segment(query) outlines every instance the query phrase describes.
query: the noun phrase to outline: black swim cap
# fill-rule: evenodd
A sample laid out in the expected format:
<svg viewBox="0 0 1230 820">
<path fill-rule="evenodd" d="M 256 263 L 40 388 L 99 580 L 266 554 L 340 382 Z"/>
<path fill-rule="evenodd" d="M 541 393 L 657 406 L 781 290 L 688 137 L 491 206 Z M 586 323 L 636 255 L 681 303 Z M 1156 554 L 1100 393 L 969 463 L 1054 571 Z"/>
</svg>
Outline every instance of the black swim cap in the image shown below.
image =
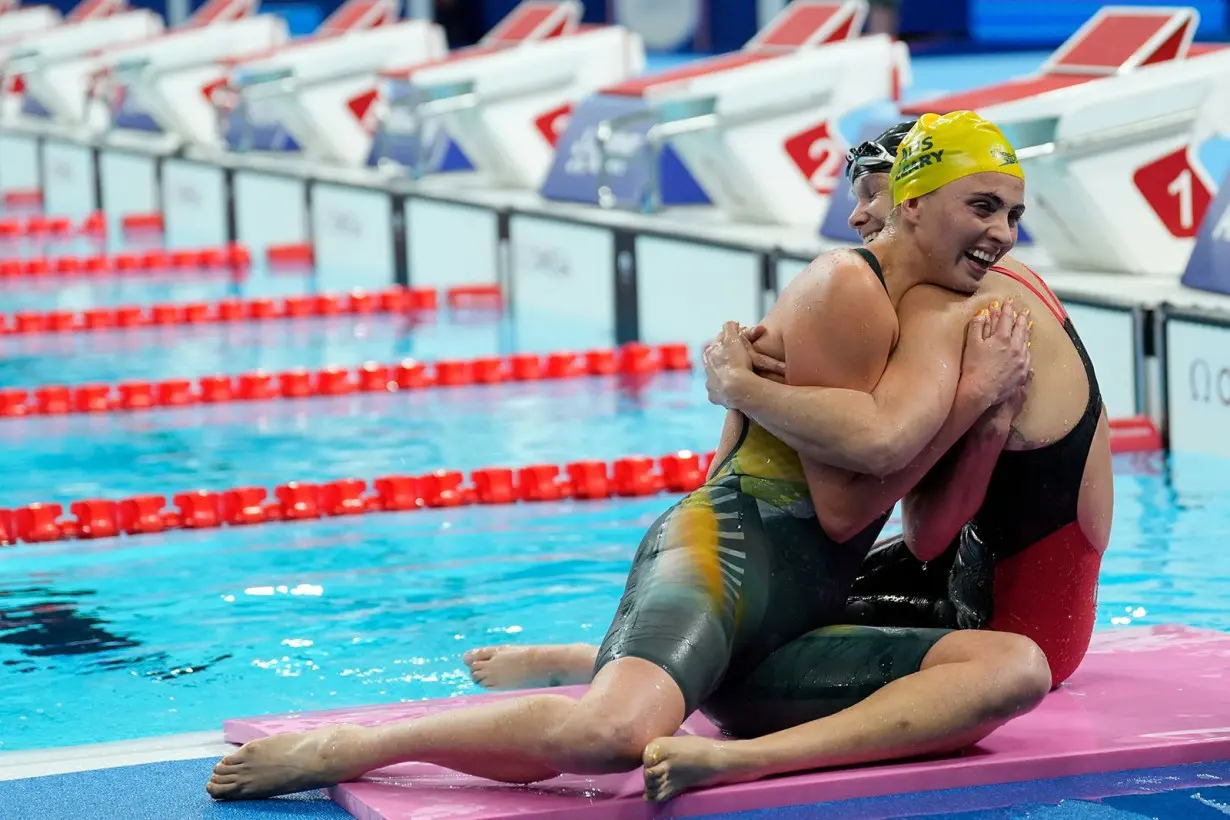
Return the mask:
<svg viewBox="0 0 1230 820">
<path fill-rule="evenodd" d="M 849 150 L 846 155 L 847 165 L 846 174 L 851 184 L 864 175 L 871 173 L 887 173 L 891 170 L 898 148 L 905 137 L 914 126 L 918 120 L 908 120 L 892 126 L 873 139 L 865 142 Z"/>
</svg>

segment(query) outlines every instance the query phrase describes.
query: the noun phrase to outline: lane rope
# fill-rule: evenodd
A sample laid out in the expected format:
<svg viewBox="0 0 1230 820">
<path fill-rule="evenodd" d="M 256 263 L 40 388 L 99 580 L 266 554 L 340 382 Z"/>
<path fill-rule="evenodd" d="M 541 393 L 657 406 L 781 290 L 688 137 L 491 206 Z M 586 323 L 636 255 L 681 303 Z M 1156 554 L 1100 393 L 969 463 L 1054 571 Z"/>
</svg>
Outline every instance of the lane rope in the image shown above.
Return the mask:
<svg viewBox="0 0 1230 820">
<path fill-rule="evenodd" d="M 656 458 L 636 454 L 611 461 L 583 460 L 560 465 L 536 464 L 516 468 L 490 467 L 473 470 L 468 476 L 460 470 L 438 470 L 422 475 L 390 475 L 368 480 L 350 478 L 319 483 L 293 481 L 268 488 L 247 486 L 219 491 L 193 490 L 166 495 L 146 494 L 116 500 L 95 498 L 69 502 L 69 518 L 58 503 L 35 503 L 13 510 L 0 509 L 0 544 L 33 543 L 143 535 L 179 529 L 203 529 L 470 505 L 499 505 L 570 500 L 578 501 L 690 492 L 702 485 L 714 454 L 681 450 Z M 1112 451 L 1119 453 L 1153 451 L 1162 445 L 1157 427 L 1146 416 L 1112 421 Z"/>
<path fill-rule="evenodd" d="M 215 302 L 161 303 L 145 306 L 127 305 L 95 308 L 82 311 L 26 311 L 0 316 L 0 335 L 84 332 L 133 329 L 155 326 L 174 326 L 323 317 L 340 315 L 395 314 L 438 311 L 441 307 L 437 288 L 395 286 L 378 291 L 353 290 L 346 294 L 326 293 L 269 298 L 227 299 Z M 499 287 L 494 285 L 460 285 L 447 288 L 445 295 L 449 310 L 503 310 L 504 301 Z"/>
<path fill-rule="evenodd" d="M 394 365 L 368 362 L 354 368 L 331 366 L 311 371 L 303 367 L 277 373 L 260 370 L 232 375 L 215 373 L 194 379 L 176 378 L 157 381 L 125 381 L 114 384 L 48 385 L 24 389 L 0 389 L 0 418 L 136 411 L 235 402 L 267 401 L 421 389 L 618 375 L 646 375 L 662 371 L 685 371 L 693 366 L 686 344 L 648 345 L 630 342 L 615 349 L 599 349 L 582 352 L 529 353 L 461 360 L 442 360 L 429 364 L 410 358 Z"/>
</svg>

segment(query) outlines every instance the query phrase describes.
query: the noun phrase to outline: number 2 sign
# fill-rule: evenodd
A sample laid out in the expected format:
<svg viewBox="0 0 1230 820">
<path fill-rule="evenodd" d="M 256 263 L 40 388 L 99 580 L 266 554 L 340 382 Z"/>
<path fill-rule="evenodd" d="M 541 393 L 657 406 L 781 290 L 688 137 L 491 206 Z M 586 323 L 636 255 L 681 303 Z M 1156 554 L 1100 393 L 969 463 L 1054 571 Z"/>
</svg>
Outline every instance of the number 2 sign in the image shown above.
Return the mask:
<svg viewBox="0 0 1230 820">
<path fill-rule="evenodd" d="M 784 145 L 785 151 L 816 191 L 821 194 L 832 194 L 844 168 L 845 156 L 844 145 L 839 136 L 832 133 L 826 120 L 817 126 L 802 132 L 788 139 Z"/>
<path fill-rule="evenodd" d="M 1212 200 L 1212 195 L 1199 173 L 1192 167 L 1185 147 L 1160 158 L 1138 169 L 1132 177 L 1137 188 L 1166 228 L 1174 237 L 1182 239 L 1195 237 Z"/>
</svg>

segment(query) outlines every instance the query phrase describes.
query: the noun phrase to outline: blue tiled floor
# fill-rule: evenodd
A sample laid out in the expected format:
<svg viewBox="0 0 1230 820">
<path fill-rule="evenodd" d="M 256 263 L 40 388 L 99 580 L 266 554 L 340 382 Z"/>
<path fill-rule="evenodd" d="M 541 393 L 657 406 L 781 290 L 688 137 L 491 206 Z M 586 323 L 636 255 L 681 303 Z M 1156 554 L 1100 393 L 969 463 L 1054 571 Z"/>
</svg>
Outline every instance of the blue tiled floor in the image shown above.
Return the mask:
<svg viewBox="0 0 1230 820">
<path fill-rule="evenodd" d="M 1132 820 L 1145 817 L 1190 820 L 1212 820 L 1230 815 L 1230 762 L 1225 762 L 941 791 L 710 816 L 706 820 L 865 820 L 958 818 L 964 820 Z M 144 765 L 5 782 L 0 782 L 0 820 L 86 820 L 154 820 L 249 820 L 293 817 L 342 818 L 350 816 L 318 793 L 291 796 L 267 801 L 217 804 L 202 790 L 214 762 L 212 758 Z"/>
</svg>

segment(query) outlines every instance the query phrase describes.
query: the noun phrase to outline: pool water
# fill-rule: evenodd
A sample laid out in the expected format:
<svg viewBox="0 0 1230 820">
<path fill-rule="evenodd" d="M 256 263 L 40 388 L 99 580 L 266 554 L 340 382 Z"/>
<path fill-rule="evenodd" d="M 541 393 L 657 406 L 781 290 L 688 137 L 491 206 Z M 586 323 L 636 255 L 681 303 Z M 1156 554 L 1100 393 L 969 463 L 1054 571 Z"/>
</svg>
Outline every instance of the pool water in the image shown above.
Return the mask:
<svg viewBox="0 0 1230 820">
<path fill-rule="evenodd" d="M 5 550 L 0 584 L 0 750 L 9 751 L 218 728 L 226 717 L 453 695 L 475 690 L 460 659 L 466 648 L 489 643 L 600 641 L 623 588 L 631 557 L 645 528 L 674 498 L 434 510 L 94 541 L 19 546 Z M 0 468 L 5 505 L 281 483 L 523 464 L 709 449 L 715 444 L 724 411 L 707 404 L 700 374 L 664 374 L 638 386 L 604 378 L 56 418 L 0 420 L 7 457 Z M 1103 572 L 1098 628 L 1173 622 L 1220 629 L 1230 628 L 1230 607 L 1221 596 L 1230 568 L 1222 549 L 1230 524 L 1230 482 L 1225 463 L 1208 457 L 1117 457 L 1115 529 Z M 92 349 L 91 366 L 109 374 L 153 380 L 184 374 L 186 358 L 125 350 L 122 331 L 61 338 Z M 298 334 L 282 327 L 260 336 L 260 361 L 239 357 L 228 373 L 255 364 L 323 363 L 321 348 L 305 354 Z M 362 345 L 394 345 L 421 332 L 384 319 L 367 323 Z M 490 336 L 471 338 L 476 353 L 510 353 L 506 319 L 488 318 Z M 60 358 L 32 355 L 20 368 L 27 384 L 44 383 L 59 374 Z M 448 343 L 445 318 L 428 331 Z M 457 337 L 484 327 L 474 320 Z"/>
<path fill-rule="evenodd" d="M 103 540 L 17 546 L 5 550 L 0 582 L 0 752 L 217 729 L 227 717 L 454 695 L 475 691 L 460 657 L 467 648 L 492 642 L 600 642 L 621 593 L 630 560 L 646 526 L 675 499 L 666 495 L 645 499 L 432 510 Z M 228 404 L 126 413 L 0 420 L 2 506 L 258 485 L 480 468 L 709 450 L 716 444 L 724 411 L 707 403 L 701 374 L 670 372 L 639 382 L 600 378 Z M 374 316 L 0 337 L 0 384 L 10 387 L 199 377 L 206 374 L 397 361 L 585 349 L 604 340 L 552 317 L 443 312 L 426 318 Z M 1230 568 L 1221 551 L 1230 522 L 1230 481 L 1225 463 L 1210 458 L 1118 457 L 1115 528 L 1103 575 L 1097 627 L 1173 622 L 1230 629 L 1230 608 L 1220 596 Z M 259 267 L 240 280 L 201 275 L 98 277 L 57 290 L 45 282 L 5 281 L 14 309 L 56 309 L 313 292 L 313 276 L 269 273 Z"/>
<path fill-rule="evenodd" d="M 0 565 L 0 753 L 219 728 L 226 717 L 438 697 L 474 692 L 460 655 L 476 644 L 601 641 L 641 534 L 675 497 L 434 510 L 261 526 L 4 548 Z M 138 413 L 13 420 L 0 418 L 0 505 L 283 483 L 584 459 L 712 448 L 722 419 L 695 375 L 673 374 L 637 386 L 605 379 L 212 406 Z M 595 347 L 608 343 L 591 327 L 550 316 L 442 315 L 428 320 L 370 316 L 98 333 L 0 337 L 0 388 L 197 377 L 206 374 L 481 356 Z M 1222 596 L 1230 571 L 1223 547 L 1230 524 L 1230 471 L 1223 459 L 1154 455 L 1116 457 L 1116 522 L 1102 574 L 1097 629 L 1174 623 L 1230 629 L 1230 606 Z M 837 802 L 744 813 L 739 820 L 818 820 L 822 818 L 957 817 L 967 820 L 1210 817 L 1230 815 L 1230 767 L 1223 763 Z M 214 761 L 205 758 L 0 782 L 0 817 L 10 805 L 46 818 L 115 817 L 346 816 L 323 796 L 302 795 L 272 803 L 216 807 L 199 788 Z M 347 270 L 305 275 L 266 271 L 258 265 L 246 276 L 184 274 L 3 280 L 0 285 L 5 313 L 304 294 L 350 280 Z M 910 101 L 1034 71 L 1044 53 L 915 60 Z M 62 243 L 7 243 L 0 257 L 100 252 L 88 239 Z M 1199 151 L 1214 179 L 1230 166 L 1230 140 L 1210 140 Z M 842 133 L 853 139 L 866 119 L 894 116 L 874 105 L 843 120 Z"/>
<path fill-rule="evenodd" d="M 19 546 L 5 549 L 0 581 L 0 752 L 217 729 L 227 717 L 474 692 L 460 657 L 465 648 L 487 643 L 599 641 L 615 608 L 633 552 L 648 524 L 675 499 L 666 495 L 647 499 L 436 510 L 94 541 Z M 723 411 L 706 403 L 702 378 L 694 374 L 667 374 L 641 384 L 592 379 L 48 418 L 0 419 L 0 506 L 283 483 L 538 463 L 710 449 L 716 443 Z M 524 351 L 581 350 L 605 343 L 593 329 L 548 316 L 448 315 L 426 318 L 371 316 L 88 333 L 0 337 L 0 385 L 10 387 L 185 378 L 253 370 L 501 355 Z M 1103 571 L 1097 628 L 1172 622 L 1230 629 L 1230 607 L 1221 596 L 1230 572 L 1222 546 L 1230 529 L 1230 470 L 1216 458 L 1147 456 L 1117 457 L 1115 529 Z M 4 281 L 6 312 L 313 293 L 322 278 L 267 270 L 258 265 L 241 279 L 215 273 Z M 966 87 L 971 81 L 957 59 L 936 72 L 920 60 L 914 96 Z M 1005 77 L 1032 69 L 1038 60 L 1027 55 L 989 62 Z M 90 250 L 86 242 L 36 248 L 51 253 Z M 0 255 L 30 255 L 36 246 L 15 243 Z"/>
</svg>

